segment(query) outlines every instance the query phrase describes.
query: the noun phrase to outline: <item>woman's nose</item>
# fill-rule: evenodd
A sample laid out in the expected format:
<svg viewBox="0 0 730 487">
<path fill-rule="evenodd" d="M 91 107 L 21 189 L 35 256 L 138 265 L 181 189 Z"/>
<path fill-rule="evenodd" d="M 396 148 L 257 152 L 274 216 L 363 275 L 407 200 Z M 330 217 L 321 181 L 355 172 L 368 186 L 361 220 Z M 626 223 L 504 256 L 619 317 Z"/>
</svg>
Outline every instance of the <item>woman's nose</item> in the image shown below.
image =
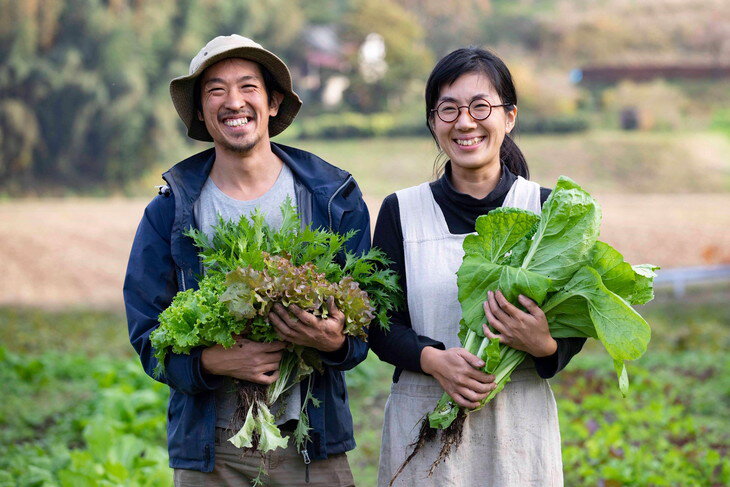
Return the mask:
<svg viewBox="0 0 730 487">
<path fill-rule="evenodd" d="M 455 126 L 458 130 L 462 130 L 474 128 L 476 126 L 476 122 L 469 113 L 468 109 L 464 108 L 460 108 L 459 113 L 455 122 Z"/>
</svg>

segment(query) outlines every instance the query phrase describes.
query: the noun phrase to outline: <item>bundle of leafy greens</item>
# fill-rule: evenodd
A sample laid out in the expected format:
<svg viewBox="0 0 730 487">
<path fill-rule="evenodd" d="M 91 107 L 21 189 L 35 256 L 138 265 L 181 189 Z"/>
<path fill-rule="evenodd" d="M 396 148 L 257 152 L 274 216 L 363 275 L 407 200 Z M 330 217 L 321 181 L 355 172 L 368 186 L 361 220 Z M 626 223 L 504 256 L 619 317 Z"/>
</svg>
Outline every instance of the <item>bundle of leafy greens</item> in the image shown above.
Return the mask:
<svg viewBox="0 0 730 487">
<path fill-rule="evenodd" d="M 355 235 L 354 231 L 341 235 L 320 229 L 304 228 L 291 202 L 287 200 L 281 207 L 283 222 L 278 229 L 270 228 L 259 211 L 237 221 L 219 220 L 211 240 L 200 230 L 191 229 L 185 234 L 193 239 L 206 270 L 197 290 L 188 290 L 178 293 L 169 307 L 159 315 L 159 327 L 152 332 L 151 339 L 158 360 L 157 373 L 164 373 L 165 358 L 170 352 L 186 354 L 196 347 L 206 347 L 218 344 L 228 348 L 235 344 L 237 335 L 260 343 L 280 340 L 267 317 L 274 304 L 295 305 L 320 317 L 328 316 L 327 300 L 334 298 L 334 305 L 345 314 L 345 334 L 367 339 L 365 328 L 375 320 L 380 327 L 388 328 L 388 312 L 401 304 L 402 295 L 395 273 L 387 268 L 388 262 L 381 250 L 373 249 L 361 255 L 345 251 L 344 244 Z M 229 440 L 239 448 L 250 447 L 263 453 L 287 445 L 288 437 L 282 437 L 269 406 L 302 380 L 309 377 L 308 387 L 300 413 L 299 425 L 293 434 L 299 451 L 310 436 L 306 408 L 309 401 L 317 407 L 318 402 L 311 393 L 313 371 L 322 371 L 321 357 L 316 350 L 289 344 L 280 363 L 279 379 L 268 387 L 237 380 L 237 413 L 234 421 L 238 430 Z"/>
<path fill-rule="evenodd" d="M 488 291 L 500 290 L 508 301 L 520 307 L 517 297 L 521 294 L 533 299 L 546 314 L 552 337 L 585 337 L 598 339 L 612 357 L 622 395 L 627 393 L 629 384 L 625 361 L 638 359 L 646 350 L 650 337 L 649 324 L 631 307 L 653 300 L 653 280 L 657 266 L 647 264 L 632 266 L 611 246 L 598 240 L 601 218 L 600 206 L 588 193 L 567 177 L 560 177 L 554 190 L 543 206 L 541 216 L 521 209 L 503 207 L 479 217 L 476 222 L 476 233 L 465 238 L 463 245 L 465 254 L 457 275 L 458 296 L 462 310 L 459 337 L 464 348 L 485 361 L 484 372 L 495 375 L 496 388 L 480 404 L 479 409 L 495 397 L 509 381 L 511 374 L 528 355 L 484 336 L 482 325 L 487 321 L 483 307 Z M 435 430 L 442 430 L 442 450 L 430 471 L 446 457 L 454 444 L 458 444 L 467 410 L 459 407 L 445 392 L 433 411 L 423 421 L 420 435 L 410 460 L 424 442 L 435 438 Z"/>
</svg>

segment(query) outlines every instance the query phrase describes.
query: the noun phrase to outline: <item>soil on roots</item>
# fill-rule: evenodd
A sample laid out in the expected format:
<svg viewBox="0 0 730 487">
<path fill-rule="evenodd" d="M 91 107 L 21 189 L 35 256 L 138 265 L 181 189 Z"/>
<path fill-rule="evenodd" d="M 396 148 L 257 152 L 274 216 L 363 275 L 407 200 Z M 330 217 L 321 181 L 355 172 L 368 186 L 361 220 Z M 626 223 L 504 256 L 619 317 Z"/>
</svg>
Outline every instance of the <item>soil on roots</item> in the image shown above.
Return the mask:
<svg viewBox="0 0 730 487">
<path fill-rule="evenodd" d="M 253 405 L 252 413 L 255 417 L 258 413 L 258 404 L 267 402 L 267 386 L 262 384 L 253 383 L 247 381 L 235 380 L 234 383 L 236 395 L 236 409 L 230 424 L 230 429 L 236 433 L 243 425 L 249 410 Z M 252 435 L 252 444 L 251 449 L 255 450 L 258 448 L 259 438 L 258 432 L 254 431 Z"/>
<path fill-rule="evenodd" d="M 440 430 L 441 449 L 438 456 L 429 469 L 428 476 L 431 477 L 439 463 L 446 460 L 450 454 L 453 447 L 458 445 L 461 441 L 466 417 L 466 413 L 460 409 L 457 416 L 451 424 L 443 430 L 434 429 L 430 427 L 429 420 L 427 415 L 422 419 L 418 437 L 409 447 L 413 447 L 412 451 L 398 469 L 389 483 L 389 487 L 392 486 L 397 478 L 411 461 L 427 443 L 435 440 Z"/>
<path fill-rule="evenodd" d="M 446 460 L 450 454 L 453 448 L 458 447 L 462 439 L 464 426 L 466 419 L 466 414 L 463 409 L 459 409 L 458 415 L 450 425 L 441 432 L 441 448 L 438 456 L 429 469 L 428 477 L 432 476 L 438 464 Z"/>
</svg>

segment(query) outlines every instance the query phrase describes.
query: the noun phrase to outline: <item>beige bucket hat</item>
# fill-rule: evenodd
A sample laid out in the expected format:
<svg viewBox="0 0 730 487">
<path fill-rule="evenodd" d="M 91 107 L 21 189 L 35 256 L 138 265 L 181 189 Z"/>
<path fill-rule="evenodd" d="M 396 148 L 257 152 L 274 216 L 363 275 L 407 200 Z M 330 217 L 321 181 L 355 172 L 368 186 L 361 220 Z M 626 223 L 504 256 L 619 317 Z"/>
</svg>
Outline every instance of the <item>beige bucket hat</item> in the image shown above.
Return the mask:
<svg viewBox="0 0 730 487">
<path fill-rule="evenodd" d="M 204 122 L 200 121 L 197 116 L 194 99 L 194 88 L 196 80 L 206 68 L 224 59 L 231 58 L 241 58 L 256 62 L 268 70 L 284 92 L 284 96 L 277 115 L 269 119 L 269 136 L 272 137 L 280 133 L 292 123 L 302 104 L 298 95 L 293 91 L 290 71 L 281 59 L 252 40 L 239 35 L 234 34 L 227 36 L 218 36 L 206 44 L 191 61 L 188 75 L 173 79 L 170 84 L 170 91 L 173 103 L 179 115 L 188 129 L 188 136 L 196 140 L 207 141 L 213 140 L 206 128 Z"/>
</svg>

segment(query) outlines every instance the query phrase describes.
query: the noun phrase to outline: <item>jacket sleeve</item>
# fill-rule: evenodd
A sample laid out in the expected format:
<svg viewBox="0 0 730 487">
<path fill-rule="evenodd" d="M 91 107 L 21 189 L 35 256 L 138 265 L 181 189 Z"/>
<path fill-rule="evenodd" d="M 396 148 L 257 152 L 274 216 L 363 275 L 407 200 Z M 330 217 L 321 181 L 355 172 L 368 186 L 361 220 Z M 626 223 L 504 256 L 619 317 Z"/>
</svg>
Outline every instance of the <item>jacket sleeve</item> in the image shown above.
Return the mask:
<svg viewBox="0 0 730 487">
<path fill-rule="evenodd" d="M 153 378 L 187 394 L 194 394 L 215 389 L 222 384 L 221 379 L 203 372 L 201 366 L 201 358 L 202 348 L 193 349 L 189 355 L 170 353 L 166 361 L 165 373 L 157 377 L 153 372 L 158 363 L 150 339 L 150 334 L 158 325 L 158 315 L 169 306 L 178 290 L 176 266 L 172 257 L 170 240 L 174 211 L 174 196 L 167 197 L 159 196 L 148 205 L 136 232 L 128 263 L 123 290 L 130 342 L 139 356 L 145 372 Z"/>
<path fill-rule="evenodd" d="M 356 183 L 354 189 L 349 193 L 348 199 L 357 199 L 355 210 L 344 212 L 337 232 L 343 234 L 353 230 L 358 231 L 345 245 L 347 250 L 356 254 L 366 253 L 370 249 L 371 243 L 370 221 L 369 212 L 359 188 Z M 323 361 L 326 365 L 339 370 L 348 370 L 353 368 L 367 357 L 368 351 L 367 343 L 361 339 L 351 336 L 346 336 L 346 341 L 341 349 L 330 353 L 321 353 Z"/>
</svg>

